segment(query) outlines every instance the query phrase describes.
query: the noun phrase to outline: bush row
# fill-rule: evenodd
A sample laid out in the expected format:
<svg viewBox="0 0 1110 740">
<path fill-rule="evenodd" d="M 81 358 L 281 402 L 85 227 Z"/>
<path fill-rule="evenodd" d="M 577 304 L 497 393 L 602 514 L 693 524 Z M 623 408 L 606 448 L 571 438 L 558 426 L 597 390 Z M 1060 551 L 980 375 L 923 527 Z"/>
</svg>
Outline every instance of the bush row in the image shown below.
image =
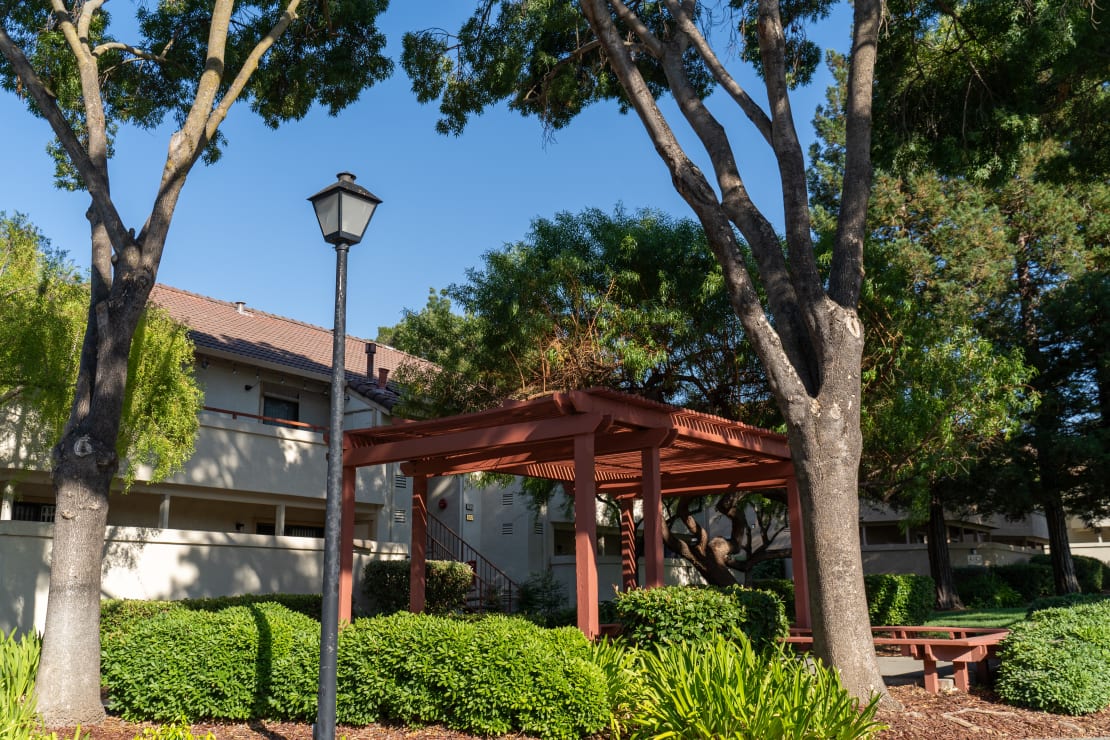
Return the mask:
<svg viewBox="0 0 1110 740">
<path fill-rule="evenodd" d="M 157 615 L 174 610 L 216 612 L 235 606 L 247 606 L 264 603 L 280 604 L 292 611 L 319 621 L 322 607 L 322 597 L 318 594 L 275 594 L 257 595 L 244 595 L 189 599 L 173 601 L 118 599 L 101 600 L 100 627 L 102 638 L 129 631 L 139 622 Z"/>
<path fill-rule="evenodd" d="M 1050 555 L 1035 555 L 1028 561 L 995 566 L 958 568 L 954 570 L 955 584 L 965 605 L 972 608 L 998 608 L 1015 607 L 1055 595 L 1055 585 Z M 1085 593 L 1099 593 L 1102 588 L 1106 566 L 1096 558 L 1075 555 L 1073 560 L 1080 589 Z"/>
<path fill-rule="evenodd" d="M 361 587 L 369 603 L 371 614 L 389 614 L 409 609 L 410 600 L 410 560 L 396 561 L 370 561 L 364 569 Z M 467 593 L 473 584 L 474 572 L 464 563 L 453 561 L 428 560 L 426 564 L 425 609 L 429 614 L 446 614 L 463 609 Z"/>
<path fill-rule="evenodd" d="M 874 625 L 918 625 L 923 624 L 933 609 L 935 602 L 935 584 L 932 577 L 912 574 L 875 574 L 864 577 L 870 623 Z"/>
<path fill-rule="evenodd" d="M 338 710 L 340 722 L 360 724 L 383 720 L 412 724 L 439 723 L 472 733 L 497 734 L 518 731 L 551 738 L 578 737 L 599 731 L 608 719 L 608 699 L 603 674 L 590 660 L 590 645 L 577 629 L 544 630 L 522 619 L 500 618 L 466 621 L 405 613 L 356 621 L 339 635 Z M 172 607 L 106 634 L 102 649 L 102 670 L 113 708 L 129 719 L 175 720 L 271 718 L 309 720 L 316 712 L 320 625 L 315 620 L 276 604 L 259 603 L 211 612 Z"/>
<path fill-rule="evenodd" d="M 1000 666 L 996 688 L 1000 696 L 1009 703 L 1044 711 L 1067 714 L 1084 714 L 1110 707 L 1110 601 L 1105 601 L 1037 611 L 1028 620 L 1016 624 L 1000 649 Z"/>
<path fill-rule="evenodd" d="M 762 649 L 774 643 L 776 638 L 788 634 L 788 624 L 781 599 L 771 592 L 746 589 L 738 586 L 722 589 L 675 586 L 647 589 L 636 589 L 618 594 L 615 604 L 618 619 L 624 626 L 624 637 L 634 645 L 643 646 L 664 643 L 694 642 L 712 638 L 717 634 L 730 634 L 735 628 L 743 632 L 757 649 Z"/>
</svg>

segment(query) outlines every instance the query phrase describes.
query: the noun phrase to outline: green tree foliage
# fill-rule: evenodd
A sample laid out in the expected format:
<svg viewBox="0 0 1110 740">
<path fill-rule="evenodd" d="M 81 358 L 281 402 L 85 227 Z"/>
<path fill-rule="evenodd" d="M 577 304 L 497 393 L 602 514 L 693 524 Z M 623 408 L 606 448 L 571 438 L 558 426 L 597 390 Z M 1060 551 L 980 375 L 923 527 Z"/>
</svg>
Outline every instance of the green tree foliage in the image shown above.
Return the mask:
<svg viewBox="0 0 1110 740">
<path fill-rule="evenodd" d="M 38 230 L 22 216 L 7 217 L 0 212 L 0 293 L 6 297 L 0 308 L 0 408 L 18 428 L 22 447 L 39 463 L 45 462 L 64 428 L 77 377 L 79 351 L 88 303 L 88 284 Z M 125 463 L 121 474 L 126 489 L 141 474 L 150 481 L 162 480 L 181 468 L 191 455 L 204 396 L 193 375 L 193 346 L 184 329 L 158 309 L 148 308 L 141 322 L 131 351 L 127 401 L 117 449 Z"/>
<path fill-rule="evenodd" d="M 1067 145 L 1039 164 L 1055 176 L 1102 180 L 1110 171 L 1110 156 L 1104 143 L 1110 139 L 1110 91 L 1106 84 L 1110 70 L 1110 37 L 1105 30 L 1106 8 L 1091 0 L 1031 0 L 1013 3 L 970 0 L 893 0 L 887 4 L 892 20 L 880 47 L 876 110 L 885 124 L 876 128 L 877 160 L 915 168 L 922 160 L 939 170 L 977 180 L 1000 180 L 1019 171 L 1028 146 L 1052 138 Z"/>
</svg>

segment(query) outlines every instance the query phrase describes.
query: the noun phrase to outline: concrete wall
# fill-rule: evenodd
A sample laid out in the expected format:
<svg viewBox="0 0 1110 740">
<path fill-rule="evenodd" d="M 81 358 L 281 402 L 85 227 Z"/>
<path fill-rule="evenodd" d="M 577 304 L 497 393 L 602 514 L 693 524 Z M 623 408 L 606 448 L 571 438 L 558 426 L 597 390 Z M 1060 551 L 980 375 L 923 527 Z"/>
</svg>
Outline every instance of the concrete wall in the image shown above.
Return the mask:
<svg viewBox="0 0 1110 740">
<path fill-rule="evenodd" d="M 864 572 L 868 574 L 899 573 L 913 573 L 921 575 L 929 575 L 928 553 L 926 544 L 900 544 L 896 545 L 876 545 L 864 547 L 862 553 Z M 991 566 L 1026 561 L 1033 555 L 1042 552 L 1037 548 L 1022 547 L 1000 543 L 984 542 L 980 543 L 949 543 L 950 556 L 953 567 L 965 567 L 971 565 Z"/>
<path fill-rule="evenodd" d="M 245 534 L 128 527 L 109 527 L 102 568 L 102 598 L 175 599 L 255 593 L 319 593 L 322 585 L 322 539 Z M 47 602 L 52 525 L 15 521 L 0 521 L 0 631 L 44 629 Z M 360 604 L 359 575 L 368 560 L 406 559 L 407 546 L 361 539 L 355 543 L 355 604 Z"/>
</svg>

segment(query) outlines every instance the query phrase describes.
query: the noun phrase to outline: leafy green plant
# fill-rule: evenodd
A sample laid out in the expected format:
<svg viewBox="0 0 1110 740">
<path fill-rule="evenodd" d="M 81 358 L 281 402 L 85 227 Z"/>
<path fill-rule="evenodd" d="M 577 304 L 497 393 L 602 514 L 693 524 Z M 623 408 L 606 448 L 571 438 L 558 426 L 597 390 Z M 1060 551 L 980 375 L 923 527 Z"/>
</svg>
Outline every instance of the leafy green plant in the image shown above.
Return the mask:
<svg viewBox="0 0 1110 740">
<path fill-rule="evenodd" d="M 594 643 L 592 658 L 596 665 L 602 670 L 608 691 L 609 718 L 609 731 L 612 738 L 620 738 L 629 727 L 637 707 L 642 703 L 644 691 L 644 683 L 637 649 L 622 641 L 614 641 L 605 639 Z"/>
<path fill-rule="evenodd" d="M 771 645 L 777 637 L 787 633 L 788 625 L 781 601 L 773 593 L 734 587 L 723 589 L 677 586 L 631 590 L 618 594 L 616 601 L 617 614 L 624 627 L 624 637 L 634 645 L 643 646 L 659 643 L 693 642 L 710 639 L 719 633 L 730 634 L 734 628 L 745 632 L 759 650 Z"/>
<path fill-rule="evenodd" d="M 390 614 L 408 609 L 410 594 L 410 561 L 370 561 L 364 569 L 361 587 L 370 604 L 372 614 Z M 429 560 L 426 564 L 425 609 L 430 614 L 445 614 L 461 609 L 465 603 L 466 595 L 473 583 L 473 572 L 466 564 L 454 561 Z"/>
<path fill-rule="evenodd" d="M 438 723 L 462 731 L 486 735 L 521 732 L 547 738 L 577 738 L 600 731 L 608 721 L 608 691 L 602 671 L 594 661 L 590 644 L 576 628 L 545 629 L 519 618 L 496 615 L 475 621 L 403 613 L 357 620 L 340 635 L 338 675 L 338 718 L 343 723 L 364 724 L 384 720 L 413 724 Z"/>
<path fill-rule="evenodd" d="M 1038 562 L 1026 561 L 994 566 L 990 569 L 994 574 L 1019 594 L 1024 603 L 1029 603 L 1039 598 L 1053 595 L 1055 591 L 1053 573 L 1050 565 Z"/>
<path fill-rule="evenodd" d="M 771 592 L 778 596 L 783 603 L 784 610 L 788 619 L 792 619 L 795 612 L 795 589 L 793 580 L 786 578 L 755 578 L 751 583 L 753 589 Z M 776 560 L 766 562 L 781 562 Z"/>
<path fill-rule="evenodd" d="M 841 684 L 838 674 L 816 662 L 808 663 L 779 652 L 758 654 L 742 635 L 731 641 L 722 636 L 695 644 L 668 644 L 640 652 L 644 685 L 642 699 L 629 720 L 631 738 L 681 738 L 685 740 L 726 738 L 744 740 L 821 738 L 850 740 L 874 737 L 884 726 L 874 720 L 880 696 L 876 695 L 862 709 Z"/>
<path fill-rule="evenodd" d="M 1084 714 L 1101 710 L 1110 705 L 1110 600 L 1097 603 L 1042 610 L 1031 615 L 1030 619 L 1013 626 L 1011 634 L 1002 642 L 997 689 L 1000 696 L 1005 702 L 1038 710 L 1066 714 Z"/>
<path fill-rule="evenodd" d="M 519 610 L 522 615 L 542 626 L 562 626 L 560 622 L 567 610 L 568 600 L 565 586 L 554 575 L 550 569 L 540 573 L 534 573 L 519 586 Z"/>
<path fill-rule="evenodd" d="M 199 737 L 193 734 L 189 723 L 185 718 L 181 718 L 173 723 L 163 725 L 157 728 L 146 728 L 141 735 L 137 735 L 133 740 L 216 740 L 215 735 L 210 731 Z"/>
<path fill-rule="evenodd" d="M 1048 609 L 1073 606 L 1084 604 L 1096 603 L 1110 599 L 1110 595 L 1086 593 L 1075 593 L 1071 594 L 1049 596 L 1034 600 L 1026 611 L 1026 617 L 1030 618 L 1034 613 Z"/>
<path fill-rule="evenodd" d="M 263 603 L 273 603 L 280 604 L 293 611 L 319 621 L 322 601 L 320 594 L 247 594 L 241 595 L 200 598 L 171 601 L 120 599 L 101 600 L 101 616 L 100 625 L 102 641 L 129 630 L 138 622 L 169 611 L 179 609 L 216 612 L 235 606 L 247 606 Z"/>
<path fill-rule="evenodd" d="M 935 586 L 931 577 L 912 574 L 877 574 L 865 576 L 865 588 L 867 596 L 869 616 L 872 625 L 921 625 L 932 611 L 935 599 Z"/>
<path fill-rule="evenodd" d="M 111 634 L 102 644 L 102 671 L 113 707 L 128 719 L 170 721 L 184 719 L 310 718 L 315 711 L 318 668 L 319 623 L 277 604 L 261 603 L 228 608 L 219 612 L 198 611 L 176 608 L 135 623 L 128 632 Z"/>
<path fill-rule="evenodd" d="M 1073 555 L 1072 559 L 1080 589 L 1086 593 L 1097 593 L 1101 591 L 1104 582 L 1105 564 L 1099 559 L 1087 556 Z M 1046 554 L 1039 554 L 1031 557 L 1029 563 L 1047 566 L 1051 570 L 1051 556 Z M 1051 595 L 1051 591 L 1043 595 Z"/>
<path fill-rule="evenodd" d="M 0 738 L 29 738 L 36 727 L 34 685 L 41 647 L 41 640 L 33 633 L 26 633 L 17 639 L 14 630 L 6 635 L 0 632 Z"/>
<path fill-rule="evenodd" d="M 1008 608 L 1021 606 L 1025 603 L 1019 593 L 1001 579 L 992 569 L 977 567 L 952 569 L 957 591 L 961 594 L 966 607 L 978 609 Z"/>
</svg>

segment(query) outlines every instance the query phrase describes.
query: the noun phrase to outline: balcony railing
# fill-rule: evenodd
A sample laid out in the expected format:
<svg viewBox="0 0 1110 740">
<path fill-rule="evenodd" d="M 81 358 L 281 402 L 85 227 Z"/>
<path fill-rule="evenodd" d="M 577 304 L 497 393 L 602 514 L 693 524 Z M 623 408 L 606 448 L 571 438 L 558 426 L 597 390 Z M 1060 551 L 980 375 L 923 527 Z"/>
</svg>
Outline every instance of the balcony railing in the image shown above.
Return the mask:
<svg viewBox="0 0 1110 740">
<path fill-rule="evenodd" d="M 250 419 L 265 424 L 321 433 L 326 433 L 328 427 L 274 417 L 248 413 L 213 407 L 205 406 L 202 410 L 227 416 L 233 419 Z"/>
</svg>

